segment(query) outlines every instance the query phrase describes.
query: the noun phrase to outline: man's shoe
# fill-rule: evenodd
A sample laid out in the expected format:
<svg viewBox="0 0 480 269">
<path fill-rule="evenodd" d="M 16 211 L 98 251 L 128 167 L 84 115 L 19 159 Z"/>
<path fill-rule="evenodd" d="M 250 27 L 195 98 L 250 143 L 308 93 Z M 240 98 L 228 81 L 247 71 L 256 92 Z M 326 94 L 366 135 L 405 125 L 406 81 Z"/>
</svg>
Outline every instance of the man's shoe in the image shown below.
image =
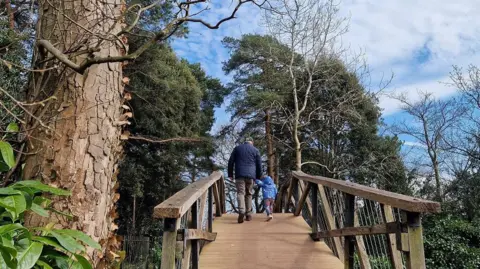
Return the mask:
<svg viewBox="0 0 480 269">
<path fill-rule="evenodd" d="M 238 223 L 243 223 L 244 221 L 244 214 L 242 213 L 240 213 L 238 217 Z"/>
<path fill-rule="evenodd" d="M 252 220 L 252 216 L 251 215 L 247 215 L 246 217 L 246 221 L 251 221 Z"/>
</svg>

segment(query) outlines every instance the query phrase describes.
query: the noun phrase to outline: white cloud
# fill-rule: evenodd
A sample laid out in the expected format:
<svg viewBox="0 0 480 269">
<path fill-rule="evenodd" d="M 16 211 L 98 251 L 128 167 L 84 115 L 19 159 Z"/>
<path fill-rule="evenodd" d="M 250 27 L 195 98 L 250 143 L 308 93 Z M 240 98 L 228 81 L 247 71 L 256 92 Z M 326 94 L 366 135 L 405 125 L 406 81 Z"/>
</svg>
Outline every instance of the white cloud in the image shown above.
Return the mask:
<svg viewBox="0 0 480 269">
<path fill-rule="evenodd" d="M 454 64 L 462 66 L 480 62 L 480 43 L 478 37 L 480 33 L 480 20 L 478 16 L 480 10 L 480 6 L 476 0 L 460 0 L 454 1 L 424 0 L 420 1 L 410 0 L 399 1 L 395 0 L 375 1 L 371 0 L 345 0 L 342 5 L 344 14 L 350 13 L 350 31 L 344 37 L 343 41 L 353 48 L 360 48 L 364 49 L 374 76 L 378 77 L 383 73 L 395 72 L 395 78 L 389 90 L 398 90 L 407 93 L 410 98 L 414 99 L 418 98 L 417 90 L 422 90 L 430 92 L 440 98 L 454 94 L 456 90 L 438 82 L 448 82 L 448 74 Z M 382 96 L 380 103 L 386 116 L 399 110 L 399 104 L 394 100 Z"/>
<path fill-rule="evenodd" d="M 426 148 L 427 148 L 424 144 L 417 142 L 408 141 L 404 141 L 404 145 L 413 147 Z"/>
<path fill-rule="evenodd" d="M 455 89 L 440 83 L 448 81 L 448 75 L 453 64 L 465 66 L 471 63 L 480 63 L 480 6 L 477 0 L 400 0 L 343 0 L 341 4 L 342 13 L 351 17 L 349 32 L 342 38 L 342 42 L 355 50 L 361 49 L 365 51 L 368 62 L 372 72 L 373 84 L 376 79 L 391 72 L 395 72 L 395 78 L 388 90 L 406 91 L 411 98 L 415 99 L 419 90 L 429 91 L 438 97 L 446 97 L 455 93 Z M 183 57 L 201 62 L 208 74 L 228 80 L 222 71 L 222 61 L 228 60 L 228 53 L 221 44 L 221 40 L 226 36 L 238 37 L 245 33 L 265 33 L 260 23 L 260 10 L 252 5 L 246 5 L 241 8 L 236 19 L 227 22 L 217 30 L 210 30 L 198 24 L 190 24 L 189 39 L 173 42 L 177 53 Z M 201 16 L 212 23 L 231 12 L 234 1 L 218 1 L 219 3 Z M 384 110 L 385 115 L 390 115 L 399 110 L 398 103 L 382 96 L 379 104 Z"/>
<path fill-rule="evenodd" d="M 418 101 L 420 98 L 419 91 L 430 93 L 438 98 L 448 98 L 456 93 L 456 89 L 453 87 L 445 83 L 449 79 L 447 75 L 436 80 L 419 81 L 420 82 L 403 85 L 401 87 L 393 89 L 397 94 L 403 93 L 407 95 L 410 101 Z M 399 101 L 391 98 L 386 95 L 382 95 L 379 100 L 382 111 L 384 116 L 388 116 L 400 110 L 400 105 L 401 105 Z"/>
</svg>

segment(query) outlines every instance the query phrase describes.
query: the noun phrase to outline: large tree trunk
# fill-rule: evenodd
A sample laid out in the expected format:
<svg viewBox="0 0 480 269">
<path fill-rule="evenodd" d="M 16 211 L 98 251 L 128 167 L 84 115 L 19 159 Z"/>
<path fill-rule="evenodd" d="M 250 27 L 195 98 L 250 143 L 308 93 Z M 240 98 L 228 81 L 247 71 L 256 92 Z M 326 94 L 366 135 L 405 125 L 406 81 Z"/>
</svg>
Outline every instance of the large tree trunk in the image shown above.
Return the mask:
<svg viewBox="0 0 480 269">
<path fill-rule="evenodd" d="M 14 22 L 14 16 L 13 11 L 11 5 L 11 1 L 9 0 L 5 0 L 6 10 L 7 8 L 7 14 L 9 22 L 9 28 L 12 30 L 14 30 L 15 23 Z"/>
<path fill-rule="evenodd" d="M 273 146 L 273 140 L 271 126 L 271 115 L 269 109 L 265 109 L 265 129 L 267 141 L 267 169 L 268 175 L 272 177 L 274 179 L 274 183 L 278 185 L 278 178 L 275 172 L 275 156 Z"/>
<path fill-rule="evenodd" d="M 102 245 L 102 251 L 87 250 L 97 268 L 107 268 L 107 264 L 113 259 L 112 254 L 120 246 L 114 234 L 116 227 L 114 220 L 116 216 L 115 203 L 118 198 L 116 181 L 117 165 L 123 151 L 120 141 L 121 128 L 119 124 L 122 112 L 123 93 L 122 76 L 122 63 L 108 63 L 92 66 L 83 74 L 76 73 L 57 61 L 44 61 L 52 57 L 40 48 L 35 53 L 35 67 L 52 70 L 32 75 L 28 93 L 28 100 L 34 103 L 54 95 L 57 100 L 49 100 L 44 108 L 40 106 L 32 108 L 31 112 L 37 119 L 28 116 L 26 130 L 33 130 L 29 135 L 28 151 L 24 171 L 25 179 L 39 179 L 48 184 L 72 191 L 72 196 L 67 198 L 59 197 L 53 198 L 55 209 L 68 212 L 74 216 L 73 220 L 52 213 L 49 219 L 33 215 L 26 216 L 26 223 L 30 226 L 38 226 L 53 222 L 59 227 L 66 227 L 83 231 Z M 39 2 L 39 20 L 37 31 L 38 38 L 47 40 L 63 53 L 89 49 L 96 46 L 99 50 L 94 55 L 107 56 L 117 56 L 126 51 L 122 51 L 111 41 L 102 41 L 100 45 L 97 36 L 108 37 L 107 32 L 116 33 L 122 25 L 118 20 L 123 4 L 121 0 L 75 0 L 69 1 L 52 0 Z M 70 59 L 77 63 L 81 62 L 86 56 L 85 54 Z"/>
</svg>

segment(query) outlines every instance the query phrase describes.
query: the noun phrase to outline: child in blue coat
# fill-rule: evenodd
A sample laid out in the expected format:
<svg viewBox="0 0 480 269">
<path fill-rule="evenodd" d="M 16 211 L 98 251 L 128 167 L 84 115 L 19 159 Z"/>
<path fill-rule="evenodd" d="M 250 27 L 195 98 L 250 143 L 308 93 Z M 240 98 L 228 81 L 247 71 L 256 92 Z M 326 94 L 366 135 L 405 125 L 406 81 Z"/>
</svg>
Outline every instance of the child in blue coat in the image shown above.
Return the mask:
<svg viewBox="0 0 480 269">
<path fill-rule="evenodd" d="M 267 221 L 270 221 L 273 217 L 273 204 L 274 204 L 277 193 L 277 189 L 271 177 L 269 176 L 265 176 L 259 180 L 258 179 L 255 181 L 258 186 L 262 188 L 262 190 L 264 205 L 266 211 L 267 217 Z"/>
</svg>

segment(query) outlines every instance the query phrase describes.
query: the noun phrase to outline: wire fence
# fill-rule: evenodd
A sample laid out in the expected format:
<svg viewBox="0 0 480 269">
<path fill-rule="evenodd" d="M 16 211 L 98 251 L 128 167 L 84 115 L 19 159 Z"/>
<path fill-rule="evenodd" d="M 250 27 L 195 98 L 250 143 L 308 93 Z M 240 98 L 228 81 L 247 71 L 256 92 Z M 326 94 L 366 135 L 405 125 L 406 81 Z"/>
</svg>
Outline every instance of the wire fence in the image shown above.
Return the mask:
<svg viewBox="0 0 480 269">
<path fill-rule="evenodd" d="M 122 264 L 122 269 L 148 269 L 151 262 L 151 258 L 150 251 L 151 253 L 150 244 L 150 238 L 141 236 L 124 236 L 123 249 L 125 252 L 125 258 Z"/>
</svg>

